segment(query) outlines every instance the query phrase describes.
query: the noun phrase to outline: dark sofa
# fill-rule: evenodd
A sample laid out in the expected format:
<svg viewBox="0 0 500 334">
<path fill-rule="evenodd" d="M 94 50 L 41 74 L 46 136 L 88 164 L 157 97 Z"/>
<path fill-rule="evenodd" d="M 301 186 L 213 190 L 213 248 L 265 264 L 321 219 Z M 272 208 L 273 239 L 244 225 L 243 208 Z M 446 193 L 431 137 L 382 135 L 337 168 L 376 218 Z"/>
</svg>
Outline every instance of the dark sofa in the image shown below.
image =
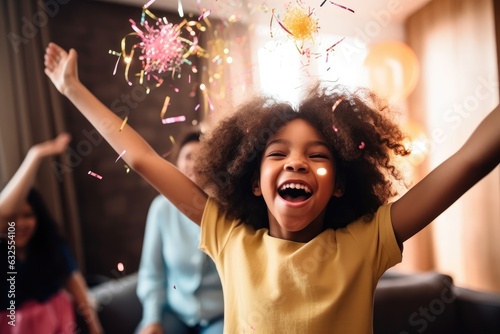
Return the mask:
<svg viewBox="0 0 500 334">
<path fill-rule="evenodd" d="M 451 277 L 438 273 L 432 272 L 412 275 L 389 272 L 383 276 L 377 287 L 374 304 L 374 334 L 411 334 L 415 333 L 436 334 L 500 334 L 500 294 L 480 292 L 454 286 Z M 132 334 L 141 318 L 141 305 L 136 295 L 137 274 L 133 274 L 121 278 L 102 283 L 92 288 L 91 292 L 98 303 L 98 313 L 106 334 Z"/>
</svg>

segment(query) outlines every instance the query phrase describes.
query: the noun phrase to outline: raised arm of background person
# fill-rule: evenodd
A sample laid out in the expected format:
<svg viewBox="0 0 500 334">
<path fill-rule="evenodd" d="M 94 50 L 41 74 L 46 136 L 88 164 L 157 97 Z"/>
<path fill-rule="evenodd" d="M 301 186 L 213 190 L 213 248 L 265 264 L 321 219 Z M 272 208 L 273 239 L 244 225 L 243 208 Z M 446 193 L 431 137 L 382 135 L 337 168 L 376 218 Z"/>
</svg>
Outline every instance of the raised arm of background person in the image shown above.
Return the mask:
<svg viewBox="0 0 500 334">
<path fill-rule="evenodd" d="M 494 169 L 500 162 L 500 106 L 497 106 L 478 126 L 463 146 L 453 155 L 437 167 L 391 206 L 391 217 L 395 235 L 401 244 L 426 226 L 451 205 L 469 189 Z"/>
<path fill-rule="evenodd" d="M 174 166 L 158 155 L 142 137 L 127 124 L 120 132 L 122 120 L 94 96 L 79 80 L 77 72 L 77 55 L 75 50 L 71 49 L 68 53 L 56 44 L 50 43 L 46 50 L 45 57 L 45 72 L 59 91 L 69 99 L 100 133 L 119 155 L 125 150 L 123 158 L 131 168 L 137 172 L 154 187 L 167 198 L 182 212 L 192 220 L 199 225 L 201 221 L 202 213 L 208 196 L 194 183 Z"/>
<path fill-rule="evenodd" d="M 78 314 L 80 314 L 86 323 L 90 334 L 100 334 L 104 333 L 100 322 L 89 294 L 87 286 L 83 277 L 79 271 L 74 271 L 68 279 L 65 288 L 70 294 L 73 298 L 75 305 L 76 310 Z"/>
<path fill-rule="evenodd" d="M 15 214 L 26 201 L 28 193 L 33 186 L 35 181 L 39 166 L 44 158 L 50 156 L 60 154 L 64 152 L 71 138 L 68 134 L 64 133 L 59 135 L 55 138 L 32 146 L 29 150 L 20 166 L 0 194 L 0 217 L 5 218 Z"/>
<path fill-rule="evenodd" d="M 168 216 L 160 198 L 156 197 L 149 208 L 147 217 L 140 264 L 138 273 L 137 290 L 137 294 L 142 304 L 143 310 L 141 325 L 145 326 L 153 324 L 161 324 L 163 311 L 166 303 L 167 269 L 163 255 L 165 245 L 162 240 L 160 224 L 165 224 Z"/>
</svg>

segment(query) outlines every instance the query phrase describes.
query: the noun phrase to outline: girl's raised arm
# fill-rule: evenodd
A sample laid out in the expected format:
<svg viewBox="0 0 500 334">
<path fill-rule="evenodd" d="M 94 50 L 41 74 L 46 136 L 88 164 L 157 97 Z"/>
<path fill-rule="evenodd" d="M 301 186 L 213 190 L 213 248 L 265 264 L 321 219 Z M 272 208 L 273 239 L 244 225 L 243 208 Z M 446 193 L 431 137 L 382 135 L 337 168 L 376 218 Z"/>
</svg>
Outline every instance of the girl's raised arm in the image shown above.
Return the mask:
<svg viewBox="0 0 500 334">
<path fill-rule="evenodd" d="M 500 162 L 500 106 L 497 106 L 479 125 L 464 145 L 453 155 L 436 168 L 392 205 L 391 212 L 392 223 L 397 239 L 401 244 L 426 226 L 451 205 L 469 189 L 495 168 Z"/>
<path fill-rule="evenodd" d="M 79 80 L 77 72 L 77 55 L 75 50 L 71 49 L 69 53 L 54 43 L 50 43 L 46 49 L 45 58 L 45 72 L 60 92 L 68 98 L 101 134 L 117 153 L 126 152 L 122 157 L 132 169 L 137 172 L 192 220 L 199 225 L 207 198 L 206 194 L 194 183 L 174 166 L 158 155 L 140 135 L 127 125 L 120 131 L 122 120 L 97 99 Z"/>
</svg>

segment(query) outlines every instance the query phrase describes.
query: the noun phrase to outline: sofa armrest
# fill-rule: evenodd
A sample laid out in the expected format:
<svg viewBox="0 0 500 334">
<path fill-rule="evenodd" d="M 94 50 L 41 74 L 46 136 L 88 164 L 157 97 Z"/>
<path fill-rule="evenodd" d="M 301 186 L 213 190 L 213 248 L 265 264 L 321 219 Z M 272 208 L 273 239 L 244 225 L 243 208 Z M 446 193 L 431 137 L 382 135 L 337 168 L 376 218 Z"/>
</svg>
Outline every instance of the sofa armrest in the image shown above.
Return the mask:
<svg viewBox="0 0 500 334">
<path fill-rule="evenodd" d="M 457 316 L 456 306 L 452 280 L 449 276 L 433 272 L 418 274 L 399 274 L 387 273 L 380 279 L 376 289 L 374 303 L 374 334 L 407 334 L 411 333 L 440 334 L 448 333 L 452 334 L 461 333 L 460 322 Z"/>
<path fill-rule="evenodd" d="M 494 334 L 500 333 L 500 294 L 496 293 L 483 292 L 459 287 L 454 287 L 455 293 L 457 297 L 457 308 L 465 330 L 468 333 L 473 333 Z"/>
<path fill-rule="evenodd" d="M 142 306 L 136 294 L 137 278 L 137 273 L 112 280 L 98 285 L 90 289 L 91 294 L 95 300 L 99 318 L 103 327 L 105 333 L 133 334 L 142 317 Z"/>
</svg>

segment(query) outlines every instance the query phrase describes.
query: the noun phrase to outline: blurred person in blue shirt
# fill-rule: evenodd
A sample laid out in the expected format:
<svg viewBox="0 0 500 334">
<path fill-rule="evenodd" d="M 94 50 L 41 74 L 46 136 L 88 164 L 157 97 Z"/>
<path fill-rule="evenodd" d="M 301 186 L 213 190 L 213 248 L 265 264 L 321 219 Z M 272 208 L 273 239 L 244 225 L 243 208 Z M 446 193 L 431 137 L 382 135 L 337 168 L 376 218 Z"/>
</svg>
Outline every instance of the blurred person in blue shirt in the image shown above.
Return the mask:
<svg viewBox="0 0 500 334">
<path fill-rule="evenodd" d="M 193 223 L 162 195 L 158 195 L 149 208 L 138 276 L 137 293 L 143 307 L 143 316 L 136 333 L 145 334 L 164 334 L 169 333 L 182 334 L 186 333 L 223 334 L 223 295 L 221 283 L 215 266 L 211 259 L 198 248 L 200 232 L 200 227 Z M 196 182 L 194 170 L 195 157 L 200 145 L 200 132 L 191 130 L 183 136 L 174 149 L 173 158 L 179 170 Z"/>
</svg>

